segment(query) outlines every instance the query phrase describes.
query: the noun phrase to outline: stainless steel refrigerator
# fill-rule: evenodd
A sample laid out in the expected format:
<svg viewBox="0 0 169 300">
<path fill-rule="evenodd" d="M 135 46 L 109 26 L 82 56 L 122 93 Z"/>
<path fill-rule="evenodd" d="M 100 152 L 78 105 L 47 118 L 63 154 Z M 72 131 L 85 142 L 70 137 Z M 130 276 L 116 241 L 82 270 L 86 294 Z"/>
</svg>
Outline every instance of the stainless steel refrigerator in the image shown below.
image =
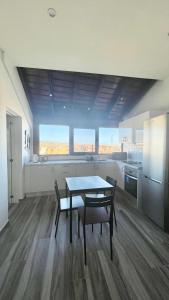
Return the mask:
<svg viewBox="0 0 169 300">
<path fill-rule="evenodd" d="M 169 114 L 164 114 L 148 120 L 144 123 L 144 139 L 143 162 L 143 171 L 142 194 L 142 205 L 144 213 L 167 232 L 169 232 L 169 173 L 168 175 L 169 169 Z"/>
</svg>

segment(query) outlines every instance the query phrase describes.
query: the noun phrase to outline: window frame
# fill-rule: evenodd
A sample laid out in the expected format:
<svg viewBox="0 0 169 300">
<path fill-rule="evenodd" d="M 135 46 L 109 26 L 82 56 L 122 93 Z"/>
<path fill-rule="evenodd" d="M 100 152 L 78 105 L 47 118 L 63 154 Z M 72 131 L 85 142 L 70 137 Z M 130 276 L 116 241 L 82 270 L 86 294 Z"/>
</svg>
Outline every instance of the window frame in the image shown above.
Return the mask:
<svg viewBox="0 0 169 300">
<path fill-rule="evenodd" d="M 76 127 L 72 127 L 70 132 L 71 136 L 71 154 L 74 155 L 78 156 L 79 155 L 97 155 L 98 153 L 98 131 L 96 127 L 90 127 L 78 126 Z M 74 131 L 75 129 L 79 129 L 94 130 L 95 132 L 95 151 L 93 152 L 78 152 L 74 151 Z"/>
<path fill-rule="evenodd" d="M 95 127 L 89 126 L 91 127 L 85 126 L 72 126 L 65 124 L 51 124 L 41 123 L 39 124 L 38 125 L 38 155 L 41 156 L 57 157 L 62 156 L 71 156 L 69 155 L 75 156 L 94 155 L 109 155 L 112 153 L 99 153 L 99 128 L 110 128 L 112 129 L 116 127 L 99 126 Z M 40 154 L 40 125 L 44 125 L 63 126 L 67 126 L 69 129 L 69 153 L 65 154 Z M 88 129 L 95 130 L 95 151 L 93 152 L 75 152 L 74 149 L 74 129 Z"/>
</svg>

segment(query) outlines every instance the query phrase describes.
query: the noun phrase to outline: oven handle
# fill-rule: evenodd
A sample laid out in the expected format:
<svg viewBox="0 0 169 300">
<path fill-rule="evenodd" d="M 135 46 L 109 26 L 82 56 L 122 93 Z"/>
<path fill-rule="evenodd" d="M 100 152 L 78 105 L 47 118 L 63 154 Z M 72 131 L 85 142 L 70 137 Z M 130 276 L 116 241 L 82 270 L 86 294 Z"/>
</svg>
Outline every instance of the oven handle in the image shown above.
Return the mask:
<svg viewBox="0 0 169 300">
<path fill-rule="evenodd" d="M 137 180 L 138 180 L 138 178 L 130 175 L 126 173 L 125 174 L 126 176 L 132 179 Z"/>
</svg>

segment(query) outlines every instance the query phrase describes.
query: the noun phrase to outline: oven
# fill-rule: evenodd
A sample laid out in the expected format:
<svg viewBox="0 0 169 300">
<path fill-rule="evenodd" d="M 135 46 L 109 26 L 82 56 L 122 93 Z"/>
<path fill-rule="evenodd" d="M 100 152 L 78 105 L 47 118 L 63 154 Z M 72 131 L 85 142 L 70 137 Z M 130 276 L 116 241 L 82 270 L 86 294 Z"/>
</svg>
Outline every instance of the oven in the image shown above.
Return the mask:
<svg viewBox="0 0 169 300">
<path fill-rule="evenodd" d="M 138 181 L 138 174 L 137 169 L 133 169 L 135 168 L 129 166 L 125 166 L 124 175 L 125 190 L 129 193 L 136 198 L 137 198 Z"/>
</svg>

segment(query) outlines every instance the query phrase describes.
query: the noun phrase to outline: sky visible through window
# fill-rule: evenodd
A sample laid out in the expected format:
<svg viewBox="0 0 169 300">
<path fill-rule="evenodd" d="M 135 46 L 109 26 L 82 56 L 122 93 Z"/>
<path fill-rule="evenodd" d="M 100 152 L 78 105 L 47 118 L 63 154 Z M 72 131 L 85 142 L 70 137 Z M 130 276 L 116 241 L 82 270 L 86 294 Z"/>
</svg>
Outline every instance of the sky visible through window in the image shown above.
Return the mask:
<svg viewBox="0 0 169 300">
<path fill-rule="evenodd" d="M 40 149 L 40 151 L 39 149 L 40 155 L 63 154 L 69 154 L 69 128 L 68 126 L 50 125 L 40 125 L 39 128 Z"/>
<path fill-rule="evenodd" d="M 99 128 L 99 153 L 102 154 L 110 154 L 114 152 L 121 151 L 121 147 L 119 139 L 119 129 L 117 128 Z"/>
<path fill-rule="evenodd" d="M 69 127 L 67 126 L 49 125 L 40 125 L 39 130 L 40 137 L 40 141 L 53 141 L 67 143 L 68 141 Z"/>
<path fill-rule="evenodd" d="M 119 144 L 119 129 L 117 128 L 99 128 L 99 141 L 101 144 L 110 145 L 115 144 Z"/>
</svg>

